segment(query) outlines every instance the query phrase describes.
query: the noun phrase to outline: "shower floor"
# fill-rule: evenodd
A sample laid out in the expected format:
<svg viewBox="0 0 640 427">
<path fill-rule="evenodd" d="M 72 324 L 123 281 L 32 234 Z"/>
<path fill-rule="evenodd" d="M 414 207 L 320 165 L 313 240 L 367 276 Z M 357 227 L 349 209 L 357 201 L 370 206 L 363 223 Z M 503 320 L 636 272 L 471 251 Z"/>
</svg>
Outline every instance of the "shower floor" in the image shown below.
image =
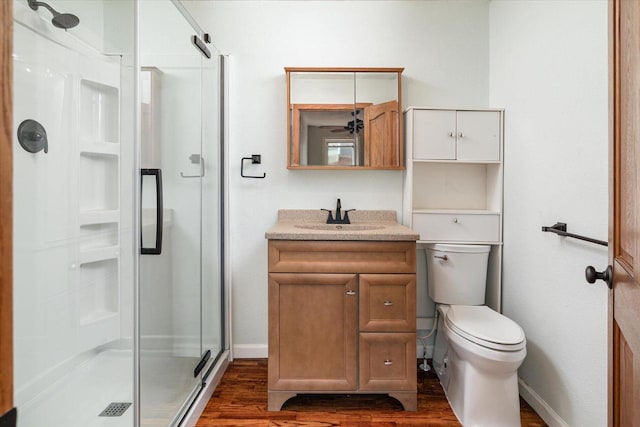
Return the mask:
<svg viewBox="0 0 640 427">
<path fill-rule="evenodd" d="M 132 402 L 133 388 L 133 364 L 131 351 L 115 350 L 105 350 L 80 365 L 64 378 L 54 383 L 29 402 L 18 408 L 18 426 L 24 427 L 133 427 L 133 406 L 130 406 L 120 417 L 101 417 L 97 416 L 112 402 Z M 191 372 L 199 359 L 187 357 L 177 357 L 155 352 L 144 356 L 141 365 L 142 387 L 141 396 L 142 404 L 143 426 L 167 426 L 197 384 Z"/>
</svg>

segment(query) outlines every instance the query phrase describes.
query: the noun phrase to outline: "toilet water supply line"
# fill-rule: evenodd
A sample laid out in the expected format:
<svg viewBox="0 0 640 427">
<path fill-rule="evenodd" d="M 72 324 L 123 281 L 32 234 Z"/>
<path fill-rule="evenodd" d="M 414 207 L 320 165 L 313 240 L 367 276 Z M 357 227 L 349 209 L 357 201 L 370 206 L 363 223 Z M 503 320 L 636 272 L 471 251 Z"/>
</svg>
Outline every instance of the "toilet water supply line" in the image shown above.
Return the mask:
<svg viewBox="0 0 640 427">
<path fill-rule="evenodd" d="M 427 362 L 427 347 L 426 340 L 436 331 L 439 312 L 438 311 L 438 303 L 435 306 L 435 313 L 434 322 L 431 330 L 427 335 L 423 336 L 417 336 L 417 338 L 421 343 L 423 347 L 423 363 L 419 367 L 425 372 L 430 370 L 429 366 Z"/>
</svg>

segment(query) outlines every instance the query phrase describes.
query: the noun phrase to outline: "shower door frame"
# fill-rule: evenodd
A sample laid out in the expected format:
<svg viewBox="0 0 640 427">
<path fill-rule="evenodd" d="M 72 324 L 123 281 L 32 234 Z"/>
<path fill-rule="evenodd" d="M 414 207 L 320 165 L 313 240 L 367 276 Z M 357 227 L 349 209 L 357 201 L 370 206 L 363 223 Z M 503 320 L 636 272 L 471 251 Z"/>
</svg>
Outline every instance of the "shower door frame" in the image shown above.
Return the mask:
<svg viewBox="0 0 640 427">
<path fill-rule="evenodd" d="M 13 3 L 9 1 L 0 1 L 0 7 L 0 75 L 0 248 L 0 421 L 4 421 L 13 408 L 13 359 L 12 278 L 13 250 L 12 239 L 12 160 L 12 93 L 13 77 L 12 73 L 13 27 Z"/>
</svg>

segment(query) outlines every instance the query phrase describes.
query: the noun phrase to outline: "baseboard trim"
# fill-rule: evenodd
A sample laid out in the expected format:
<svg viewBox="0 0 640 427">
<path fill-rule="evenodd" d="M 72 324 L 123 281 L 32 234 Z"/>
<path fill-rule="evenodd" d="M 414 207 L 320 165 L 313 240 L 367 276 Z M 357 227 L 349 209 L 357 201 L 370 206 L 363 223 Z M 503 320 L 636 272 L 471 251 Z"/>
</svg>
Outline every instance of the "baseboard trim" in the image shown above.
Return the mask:
<svg viewBox="0 0 640 427">
<path fill-rule="evenodd" d="M 200 393 L 179 425 L 181 427 L 194 427 L 197 423 L 209 400 L 220 382 L 221 379 L 229 364 L 230 355 L 227 349 L 222 355 L 219 361 L 208 379 L 204 388 Z"/>
<path fill-rule="evenodd" d="M 570 427 L 547 403 L 544 399 L 540 396 L 519 377 L 519 391 L 521 396 L 550 427 Z"/>
<path fill-rule="evenodd" d="M 268 358 L 268 346 L 259 344 L 237 344 L 233 346 L 233 359 Z M 418 342 L 416 350 L 417 350 L 416 357 L 421 359 L 423 355 L 423 349 L 422 345 Z M 428 357 L 431 357 L 433 353 L 433 345 L 427 345 L 427 353 Z"/>
<path fill-rule="evenodd" d="M 243 359 L 250 358 L 268 358 L 268 346 L 265 344 L 233 344 L 233 358 Z"/>
</svg>

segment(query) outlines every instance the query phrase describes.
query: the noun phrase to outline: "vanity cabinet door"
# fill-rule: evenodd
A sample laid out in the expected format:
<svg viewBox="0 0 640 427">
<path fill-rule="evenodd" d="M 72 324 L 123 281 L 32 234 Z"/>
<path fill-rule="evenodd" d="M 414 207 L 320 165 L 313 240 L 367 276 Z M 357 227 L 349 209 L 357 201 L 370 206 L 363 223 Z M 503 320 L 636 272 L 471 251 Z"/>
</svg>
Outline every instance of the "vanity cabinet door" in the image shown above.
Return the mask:
<svg viewBox="0 0 640 427">
<path fill-rule="evenodd" d="M 269 276 L 269 357 L 268 374 L 270 390 L 306 391 L 333 390 L 357 390 L 357 274 L 273 273 Z"/>
<path fill-rule="evenodd" d="M 359 284 L 360 288 L 359 311 L 359 331 L 364 332 L 414 332 L 416 328 L 416 291 L 415 274 L 361 274 Z"/>
<path fill-rule="evenodd" d="M 415 391 L 417 383 L 416 354 L 416 333 L 360 333 L 360 391 L 377 391 L 408 390 Z"/>
<path fill-rule="evenodd" d="M 420 160 L 456 160 L 456 111 L 452 110 L 413 110 L 413 129 L 408 131 L 413 132 L 414 158 Z"/>
<path fill-rule="evenodd" d="M 456 160 L 489 161 L 500 161 L 500 152 L 499 148 L 500 140 L 500 113 L 496 111 L 457 111 L 456 156 Z"/>
</svg>

